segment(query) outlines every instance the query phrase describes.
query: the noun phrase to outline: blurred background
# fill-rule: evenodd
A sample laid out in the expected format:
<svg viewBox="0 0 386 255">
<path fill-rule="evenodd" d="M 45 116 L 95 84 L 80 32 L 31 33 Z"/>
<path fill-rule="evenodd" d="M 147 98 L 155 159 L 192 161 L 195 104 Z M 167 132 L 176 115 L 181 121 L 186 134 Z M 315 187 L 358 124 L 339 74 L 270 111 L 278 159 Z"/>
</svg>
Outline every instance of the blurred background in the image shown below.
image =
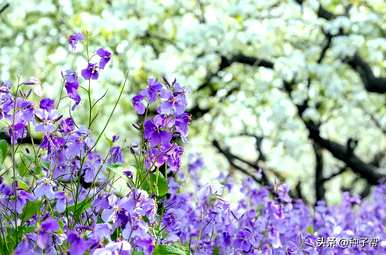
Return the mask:
<svg viewBox="0 0 386 255">
<path fill-rule="evenodd" d="M 386 177 L 386 60 L 386 3 L 382 0 L 322 0 L 240 0 L 161 0 L 157 1 L 111 0 L 90 1 L 48 0 L 0 0 L 0 80 L 18 81 L 36 77 L 41 83 L 33 89 L 35 94 L 57 98 L 62 84 L 61 71 L 71 67 L 78 71 L 87 65 L 82 46 L 74 54 L 68 46 L 67 38 L 71 33 L 88 31 L 90 52 L 104 46 L 113 52 L 112 61 L 101 74 L 100 80 L 92 85 L 94 101 L 108 91 L 100 110 L 100 120 L 96 124 L 101 128 L 113 106 L 126 72 L 129 72 L 129 85 L 106 134 L 120 134 L 127 146 L 138 139 L 132 124 L 137 118 L 131 105 L 131 97 L 140 89 L 145 87 L 149 77 L 175 79 L 189 89 L 189 110 L 192 116 L 192 125 L 185 155 L 187 165 L 189 153 L 201 153 L 207 167 L 200 174 L 204 183 L 213 183 L 219 175 L 232 175 L 237 183 L 247 175 L 262 185 L 284 182 L 288 184 L 293 195 L 313 204 L 315 200 L 326 199 L 331 203 L 339 202 L 341 191 L 351 191 L 365 198 L 372 187 Z M 80 121 L 87 116 L 87 103 L 83 102 L 75 117 Z"/>
</svg>

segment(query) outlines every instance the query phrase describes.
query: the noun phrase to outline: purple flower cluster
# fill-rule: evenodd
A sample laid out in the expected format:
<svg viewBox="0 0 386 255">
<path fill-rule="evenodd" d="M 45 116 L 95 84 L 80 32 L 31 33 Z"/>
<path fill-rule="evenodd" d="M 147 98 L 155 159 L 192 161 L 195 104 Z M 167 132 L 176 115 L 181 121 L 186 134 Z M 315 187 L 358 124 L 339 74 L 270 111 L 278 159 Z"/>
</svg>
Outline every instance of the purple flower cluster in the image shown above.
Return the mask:
<svg viewBox="0 0 386 255">
<path fill-rule="evenodd" d="M 190 121 L 190 115 L 185 111 L 187 104 L 185 89 L 180 84 L 175 81 L 171 84 L 169 82 L 165 85 L 153 79 L 149 79 L 147 88 L 141 91 L 132 98 L 132 103 L 135 110 L 139 115 L 145 114 L 143 125 L 143 132 L 144 142 L 143 146 L 146 152 L 145 162 L 147 170 L 153 167 L 159 168 L 166 163 L 169 171 L 176 172 L 180 168 L 183 149 L 177 142 L 177 140 L 186 141 L 188 134 L 188 128 Z M 156 107 L 156 115 L 150 118 L 144 113 L 148 113 L 150 108 L 153 103 L 158 103 L 159 107 Z"/>
<path fill-rule="evenodd" d="M 235 204 L 228 203 L 222 197 L 212 186 L 199 184 L 194 193 L 178 192 L 180 185 L 170 179 L 173 184 L 172 195 L 166 202 L 166 210 L 163 216 L 162 225 L 167 231 L 167 235 L 161 242 L 165 244 L 179 242 L 189 247 L 193 254 L 354 254 L 386 254 L 386 229 L 384 228 L 386 220 L 386 206 L 381 197 L 386 197 L 386 185 L 381 185 L 377 187 L 369 200 L 361 203 L 358 197 L 344 193 L 343 200 L 340 205 L 326 206 L 325 202 L 320 202 L 313 212 L 302 200 L 294 200 L 290 198 L 287 186 L 283 184 L 275 187 L 258 187 L 252 179 L 246 179 L 239 190 L 244 196 Z M 330 246 L 325 241 L 330 239 L 335 240 L 345 240 L 346 244 L 343 248 L 338 242 Z M 195 159 L 190 165 L 194 168 L 203 166 L 201 160 Z M 361 244 L 357 241 L 361 238 L 369 242 Z M 377 240 L 371 246 L 370 239 Z M 224 182 L 233 182 L 228 177 Z M 230 188 L 228 192 L 233 193 L 234 189 Z M 197 186 L 198 182 L 189 181 Z M 355 240 L 349 246 L 349 240 Z"/>
<path fill-rule="evenodd" d="M 345 193 L 341 204 L 329 207 L 322 201 L 312 210 L 300 200 L 292 200 L 287 185 L 277 185 L 273 187 L 260 187 L 250 179 L 245 179 L 239 192 L 244 195 L 235 203 L 228 203 L 220 192 L 200 181 L 200 173 L 206 167 L 199 153 L 192 156 L 189 161 L 187 174 L 181 171 L 182 143 L 187 141 L 190 116 L 187 112 L 186 90 L 176 81 L 162 83 L 149 78 L 147 87 L 134 96 L 131 101 L 139 120 L 134 125 L 140 132 L 140 143 L 122 147 L 118 136 L 114 135 L 102 152 L 96 149 L 103 132 L 96 135 L 89 121 L 88 126 L 72 117 L 76 106 L 81 103 L 81 95 L 78 90 L 82 83 L 97 79 L 112 57 L 110 52 L 100 47 L 96 52 L 100 62 L 91 62 L 80 72 L 84 80 L 79 79 L 76 71 L 69 70 L 62 72 L 67 97 L 76 103 L 67 114 L 58 110 L 59 102 L 49 98 L 43 98 L 37 103 L 30 98 L 29 88 L 35 82 L 27 81 L 14 86 L 9 82 L 0 82 L 0 118 L 7 126 L 4 130 L 9 139 L 0 143 L 2 154 L 6 154 L 0 163 L 4 166 L 0 178 L 0 249 L 3 254 L 25 255 L 30 254 L 107 255 L 195 254 L 386 254 L 386 206 L 382 198 L 386 197 L 386 185 L 377 186 L 370 199 L 365 201 Z M 345 239 L 362 237 L 377 238 L 377 245 L 353 243 L 350 247 L 329 246 L 319 240 L 328 240 L 332 238 Z M 228 194 L 236 191 L 231 176 L 218 177 Z M 122 169 L 125 165 L 125 154 L 128 147 L 133 155 L 135 169 Z M 67 41 L 74 49 L 85 37 L 79 33 L 71 36 Z M 113 183 L 122 178 L 127 182 L 127 188 L 118 190 Z M 185 181 L 194 187 L 194 193 L 186 192 L 180 188 Z M 90 118 L 93 113 L 89 89 Z"/>
</svg>

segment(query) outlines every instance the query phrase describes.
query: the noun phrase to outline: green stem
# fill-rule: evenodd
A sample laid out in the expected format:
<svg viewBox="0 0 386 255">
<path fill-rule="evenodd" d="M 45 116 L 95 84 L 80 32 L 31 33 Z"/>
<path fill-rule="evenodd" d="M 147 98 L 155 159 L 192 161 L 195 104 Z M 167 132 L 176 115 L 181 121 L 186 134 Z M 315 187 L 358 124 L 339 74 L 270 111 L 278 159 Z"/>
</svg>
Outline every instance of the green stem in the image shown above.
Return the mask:
<svg viewBox="0 0 386 255">
<path fill-rule="evenodd" d="M 20 85 L 18 85 L 16 89 L 16 93 L 14 99 L 14 103 L 12 121 L 12 135 L 11 140 L 12 156 L 11 154 L 12 160 L 12 167 L 13 183 L 12 188 L 13 186 L 13 192 L 15 196 L 15 209 L 14 207 L 15 212 L 14 215 L 15 215 L 14 219 L 15 227 L 16 238 L 17 244 L 19 241 L 19 236 L 17 223 L 18 215 L 16 208 L 17 196 L 17 192 L 16 173 L 16 166 L 15 168 L 16 162 L 15 157 L 16 151 L 14 138 L 15 136 L 15 132 L 14 128 L 16 117 L 16 104 L 17 96 L 19 89 Z"/>
<path fill-rule="evenodd" d="M 91 126 L 92 121 L 91 123 L 92 117 L 92 109 L 91 92 L 91 79 L 89 79 L 88 82 L 88 88 L 87 92 L 88 96 L 89 108 L 89 112 L 88 125 L 89 130 Z"/>
<path fill-rule="evenodd" d="M 115 103 L 113 108 L 102 130 L 98 136 L 94 144 L 89 151 L 92 151 L 97 145 L 102 136 L 106 129 L 111 119 L 122 96 L 124 89 L 126 86 L 127 81 L 128 77 L 128 73 L 127 73 L 123 84 L 121 87 L 121 89 L 118 98 Z"/>
</svg>

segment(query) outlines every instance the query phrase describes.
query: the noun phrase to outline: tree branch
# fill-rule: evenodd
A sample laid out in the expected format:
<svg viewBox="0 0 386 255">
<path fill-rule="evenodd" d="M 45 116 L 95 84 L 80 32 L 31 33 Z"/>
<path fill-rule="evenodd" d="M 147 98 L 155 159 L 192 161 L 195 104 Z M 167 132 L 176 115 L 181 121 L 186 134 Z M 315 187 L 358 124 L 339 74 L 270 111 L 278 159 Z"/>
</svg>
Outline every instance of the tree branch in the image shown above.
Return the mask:
<svg viewBox="0 0 386 255">
<path fill-rule="evenodd" d="M 359 75 L 364 85 L 366 90 L 370 92 L 378 93 L 383 94 L 381 93 L 386 93 L 386 77 L 376 77 L 373 72 L 369 64 L 364 61 L 359 55 L 357 52 L 355 55 L 347 60 L 347 62 Z"/>
<path fill-rule="evenodd" d="M 323 176 L 324 162 L 322 151 L 319 145 L 315 143 L 312 143 L 314 151 L 315 157 L 315 177 L 314 181 L 315 195 L 315 203 L 316 203 L 321 200 L 324 200 L 325 196 L 324 180 L 325 180 Z"/>
<path fill-rule="evenodd" d="M 0 14 L 4 12 L 10 5 L 9 3 L 5 3 L 0 9 Z"/>
<path fill-rule="evenodd" d="M 348 58 L 346 61 L 351 68 L 358 73 L 365 88 L 369 92 L 377 93 L 381 94 L 386 93 L 386 77 L 376 77 L 373 72 L 369 64 L 364 60 L 360 56 L 357 52 L 354 56 Z M 332 13 L 326 9 L 320 4 L 317 13 L 318 17 L 328 20 L 333 20 L 339 16 Z M 303 0 L 297 0 L 297 3 L 301 5 L 303 4 Z M 339 35 L 344 35 L 343 31 L 340 31 Z"/>
<path fill-rule="evenodd" d="M 347 170 L 347 166 L 343 166 L 345 167 L 342 167 L 336 172 L 327 177 L 324 178 L 324 182 L 330 181 L 332 179 L 340 175 L 346 171 Z"/>
<path fill-rule="evenodd" d="M 269 185 L 269 182 L 267 177 L 263 169 L 258 166 L 231 153 L 229 149 L 227 148 L 222 148 L 218 141 L 214 140 L 212 143 L 215 148 L 225 157 L 230 165 L 235 168 L 247 175 L 251 177 L 254 181 L 263 185 Z M 257 172 L 261 172 L 261 179 L 257 177 L 256 176 L 240 166 L 235 162 L 239 161 L 247 165 L 252 168 Z"/>
<path fill-rule="evenodd" d="M 363 161 L 356 155 L 347 151 L 347 146 L 338 143 L 321 137 L 319 133 L 319 129 L 314 127 L 316 126 L 311 123 L 305 123 L 307 128 L 309 132 L 309 137 L 315 142 L 322 147 L 327 150 L 336 158 L 343 162 L 358 175 L 365 179 L 371 184 L 375 185 L 381 182 L 386 180 L 386 175 L 379 173 L 377 167 Z"/>
</svg>

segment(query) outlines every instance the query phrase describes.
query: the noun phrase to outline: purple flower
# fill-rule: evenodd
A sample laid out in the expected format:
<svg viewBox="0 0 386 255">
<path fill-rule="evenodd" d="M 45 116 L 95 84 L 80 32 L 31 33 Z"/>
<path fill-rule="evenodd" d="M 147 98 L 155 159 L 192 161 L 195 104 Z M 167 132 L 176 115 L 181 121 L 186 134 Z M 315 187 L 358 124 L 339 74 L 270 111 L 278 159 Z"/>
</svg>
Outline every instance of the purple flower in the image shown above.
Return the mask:
<svg viewBox="0 0 386 255">
<path fill-rule="evenodd" d="M 12 82 L 9 80 L 0 80 L 0 93 L 8 93 L 10 88 L 13 86 Z"/>
<path fill-rule="evenodd" d="M 34 191 L 35 194 L 37 198 L 41 198 L 39 197 L 45 196 L 49 199 L 51 199 L 55 198 L 55 194 L 53 190 L 53 186 L 55 186 L 55 183 L 51 180 L 47 178 L 43 178 L 43 179 L 39 181 L 37 186 Z"/>
<path fill-rule="evenodd" d="M 122 255 L 127 255 L 131 254 L 132 247 L 131 246 L 129 242 L 125 241 L 119 241 L 117 242 L 109 242 L 105 247 L 96 249 L 93 254 L 94 255 L 113 255 L 117 254 Z"/>
<path fill-rule="evenodd" d="M 88 183 L 91 183 L 95 181 L 102 181 L 104 178 L 103 174 L 104 168 L 103 164 L 101 167 L 102 160 L 100 154 L 96 152 L 90 152 L 87 157 L 87 160 L 83 167 L 84 173 L 84 181 Z"/>
<path fill-rule="evenodd" d="M 175 83 L 174 87 L 174 91 L 172 92 L 166 89 L 162 90 L 160 95 L 161 97 L 164 101 L 160 104 L 159 111 L 162 114 L 174 114 L 178 115 L 183 114 L 187 106 L 186 98 L 184 89 L 177 83 Z"/>
<path fill-rule="evenodd" d="M 110 155 L 108 161 L 111 164 L 120 164 L 124 163 L 124 160 L 122 150 L 120 146 L 113 146 L 110 150 Z"/>
<path fill-rule="evenodd" d="M 152 147 L 154 147 L 160 144 L 165 145 L 169 144 L 171 140 L 172 136 L 172 134 L 164 130 L 162 130 L 162 119 L 156 117 L 152 120 L 146 120 L 144 124 L 144 136 L 150 143 Z"/>
<path fill-rule="evenodd" d="M 171 149 L 172 151 L 173 146 L 169 144 L 167 145 L 163 145 L 151 148 L 147 151 L 147 154 L 145 158 L 145 164 L 147 169 L 149 169 L 154 165 L 155 167 L 159 167 L 163 165 L 168 159 L 169 155 L 168 154 Z"/>
<path fill-rule="evenodd" d="M 51 134 L 45 134 L 40 145 L 40 147 L 46 149 L 49 154 L 50 154 L 53 152 L 55 152 L 62 148 L 65 143 L 65 142 L 64 138 L 55 136 Z"/>
<path fill-rule="evenodd" d="M 12 195 L 13 192 L 11 187 L 5 183 L 4 184 L 3 177 L 0 176 L 0 194 L 2 194 L 6 196 L 7 197 L 11 195 Z"/>
<path fill-rule="evenodd" d="M 75 33 L 71 35 L 70 35 L 68 39 L 68 42 L 73 49 L 75 50 L 76 48 L 77 43 L 84 40 L 84 35 L 81 33 Z"/>
<path fill-rule="evenodd" d="M 0 119 L 6 118 L 10 120 L 14 118 L 11 117 L 13 116 L 12 113 L 14 107 L 13 104 L 13 97 L 9 92 L 3 93 L 5 94 L 0 93 Z M 4 89 L 0 87 L 0 91 L 2 89 Z"/>
<path fill-rule="evenodd" d="M 117 135 L 113 135 L 112 138 L 112 142 L 114 143 L 119 140 L 120 137 Z"/>
<path fill-rule="evenodd" d="M 45 110 L 48 111 L 52 110 L 54 107 L 54 100 L 53 100 L 49 98 L 44 98 L 40 100 L 40 108 Z"/>
<path fill-rule="evenodd" d="M 115 195 L 112 195 L 108 197 L 108 203 L 107 207 L 105 204 L 104 207 L 105 207 L 102 212 L 101 217 L 104 222 L 108 222 L 112 221 L 115 222 L 118 216 L 118 214 L 121 210 L 121 204 L 119 203 L 117 203 L 117 199 Z"/>
<path fill-rule="evenodd" d="M 37 238 L 35 233 L 28 233 L 23 239 L 17 246 L 14 252 L 14 255 L 38 255 L 42 254 L 42 251 L 36 247 L 35 248 L 36 240 Z"/>
<path fill-rule="evenodd" d="M 104 69 L 105 65 L 110 61 L 111 57 L 111 52 L 110 52 L 107 50 L 103 48 L 99 48 L 96 53 L 97 53 L 97 54 L 100 58 L 99 67 L 100 69 Z"/>
<path fill-rule="evenodd" d="M 79 83 L 78 78 L 75 72 L 71 70 L 67 70 L 61 75 L 63 75 L 65 82 L 65 86 L 67 93 L 68 97 L 75 101 L 75 103 L 74 107 L 78 105 L 80 103 L 81 99 L 78 93 Z"/>
<path fill-rule="evenodd" d="M 54 123 L 56 122 L 62 117 L 56 109 L 51 110 L 47 111 L 43 109 L 37 109 L 35 112 L 35 116 L 42 122 L 35 125 L 35 130 L 38 132 L 49 133 L 54 131 L 55 129 Z"/>
<path fill-rule="evenodd" d="M 27 135 L 27 130 L 25 124 L 21 123 L 17 123 L 14 125 L 10 126 L 9 131 L 8 130 L 11 139 L 11 143 L 14 144 L 16 144 L 18 140 L 18 139 L 25 138 Z"/>
<path fill-rule="evenodd" d="M 46 249 L 51 239 L 52 242 L 52 233 L 57 231 L 59 230 L 59 226 L 58 222 L 54 219 L 50 217 L 40 223 L 40 230 L 38 231 L 38 235 L 37 242 L 38 246 L 42 249 Z"/>
<path fill-rule="evenodd" d="M 279 198 L 284 202 L 290 203 L 291 201 L 291 197 L 290 199 L 288 192 L 289 194 L 289 189 L 287 185 L 283 184 L 281 185 L 279 185 L 277 192 Z"/>
<path fill-rule="evenodd" d="M 98 70 L 98 66 L 97 65 L 92 63 L 88 63 L 87 67 L 81 71 L 81 73 L 82 77 L 86 80 L 93 79 L 93 80 L 97 80 L 99 76 Z"/>
<path fill-rule="evenodd" d="M 74 131 L 75 128 L 75 124 L 72 118 L 70 117 L 65 119 L 60 122 L 59 127 L 60 132 L 65 133 L 70 133 L 70 132 Z"/>
<path fill-rule="evenodd" d="M 175 127 L 177 132 L 184 138 L 186 138 L 188 135 L 188 129 L 191 119 L 190 115 L 188 113 L 184 112 L 183 114 L 176 116 L 175 121 Z"/>
<path fill-rule="evenodd" d="M 33 103 L 22 98 L 17 98 L 16 101 L 16 105 L 15 122 L 20 122 L 25 123 L 33 120 L 34 116 L 34 108 Z M 13 119 L 10 120 L 13 121 Z"/>
<path fill-rule="evenodd" d="M 27 202 L 35 199 L 35 197 L 30 193 L 23 190 L 19 190 L 17 193 L 16 207 L 16 211 L 19 213 L 21 213 L 24 207 L 27 203 Z"/>
<path fill-rule="evenodd" d="M 142 101 L 144 100 L 145 96 L 138 94 L 132 98 L 132 103 L 136 112 L 141 115 L 145 113 L 145 106 Z"/>
<path fill-rule="evenodd" d="M 111 232 L 111 228 L 110 228 L 109 224 L 103 223 L 98 223 L 100 224 L 95 224 L 93 234 L 94 237 L 98 240 L 110 239 Z"/>
<path fill-rule="evenodd" d="M 133 176 L 134 176 L 132 171 L 130 170 L 125 170 L 124 169 L 123 174 L 129 178 L 133 178 Z"/>
<path fill-rule="evenodd" d="M 170 171 L 175 172 L 179 170 L 181 165 L 181 157 L 183 153 L 183 149 L 181 146 L 175 145 L 174 145 L 172 150 L 169 151 L 168 154 L 167 164 L 169 168 Z"/>
<path fill-rule="evenodd" d="M 155 102 L 157 99 L 158 95 L 162 88 L 162 84 L 157 81 L 154 79 L 149 79 L 148 82 L 148 87 L 146 90 L 146 92 L 149 104 L 150 103 Z"/>
<path fill-rule="evenodd" d="M 162 84 L 158 82 L 154 79 L 149 79 L 148 82 L 148 86 L 146 89 L 142 90 L 136 95 L 132 98 L 132 103 L 136 112 L 141 115 L 145 113 L 146 108 L 143 102 L 143 101 L 147 100 L 148 104 L 155 102 L 162 88 Z"/>
<path fill-rule="evenodd" d="M 143 252 L 146 255 L 152 255 L 155 247 L 154 241 L 150 235 L 148 234 L 143 233 L 139 234 L 138 232 L 138 235 L 136 235 L 133 241 L 133 242 L 137 247 L 141 248 Z"/>
<path fill-rule="evenodd" d="M 89 243 L 81 238 L 77 233 L 73 231 L 69 231 L 67 234 L 67 238 L 68 242 L 70 245 L 70 247 L 68 251 L 70 255 L 82 255 L 87 251 L 89 247 Z"/>
<path fill-rule="evenodd" d="M 188 165 L 188 168 L 189 172 L 196 172 L 204 167 L 204 162 L 200 154 L 195 155 L 191 154 L 190 156 L 189 154 L 190 161 Z"/>
<path fill-rule="evenodd" d="M 65 211 L 67 200 L 67 196 L 66 198 L 65 192 L 56 192 L 55 195 L 56 200 L 55 209 L 57 212 L 61 213 Z"/>
</svg>

